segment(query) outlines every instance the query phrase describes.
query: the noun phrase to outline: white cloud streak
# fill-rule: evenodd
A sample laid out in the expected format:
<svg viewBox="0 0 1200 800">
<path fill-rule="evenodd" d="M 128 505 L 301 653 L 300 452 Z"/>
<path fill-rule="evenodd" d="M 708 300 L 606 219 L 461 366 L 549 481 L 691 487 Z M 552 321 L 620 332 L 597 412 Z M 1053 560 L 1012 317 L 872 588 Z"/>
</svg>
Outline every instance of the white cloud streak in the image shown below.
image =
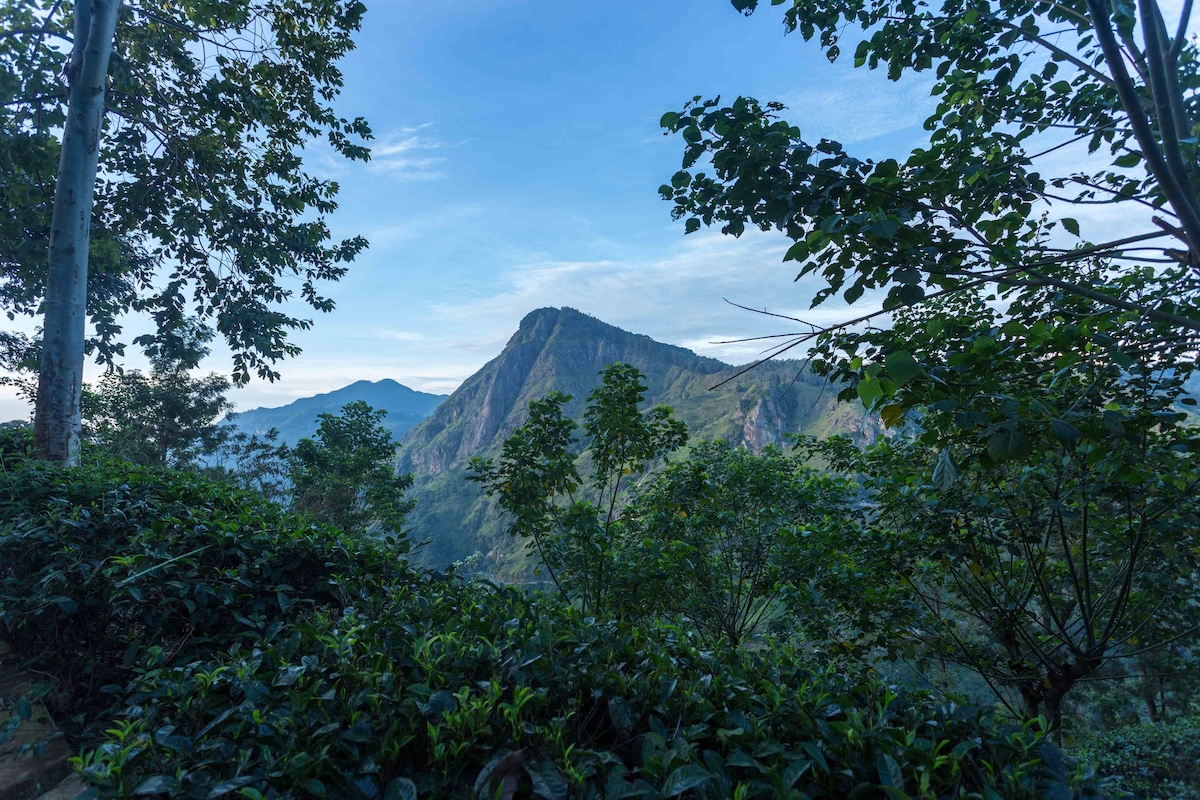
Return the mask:
<svg viewBox="0 0 1200 800">
<path fill-rule="evenodd" d="M 371 148 L 372 156 L 368 166 L 369 171 L 401 181 L 428 181 L 438 179 L 444 176 L 437 166 L 445 162 L 445 157 L 429 154 L 446 146 L 441 141 L 420 132 L 430 127 L 432 122 L 414 127 L 402 128 L 381 137 Z"/>
<path fill-rule="evenodd" d="M 787 118 L 799 126 L 805 139 L 813 142 L 825 138 L 848 144 L 869 140 L 922 125 L 937 104 L 930 94 L 934 79 L 923 75 L 910 75 L 897 82 L 889 81 L 883 71 L 860 69 L 846 70 L 839 80 L 815 80 L 804 82 L 799 89 L 777 99 L 788 107 Z"/>
</svg>

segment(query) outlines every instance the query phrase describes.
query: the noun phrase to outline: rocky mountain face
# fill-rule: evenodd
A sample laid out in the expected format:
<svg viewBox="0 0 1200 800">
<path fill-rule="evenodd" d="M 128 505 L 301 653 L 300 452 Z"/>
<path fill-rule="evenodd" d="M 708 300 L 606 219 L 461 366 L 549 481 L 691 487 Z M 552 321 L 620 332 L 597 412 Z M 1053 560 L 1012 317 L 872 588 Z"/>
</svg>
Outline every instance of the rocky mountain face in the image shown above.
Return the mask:
<svg viewBox="0 0 1200 800">
<path fill-rule="evenodd" d="M 427 417 L 448 396 L 418 392 L 389 378 L 377 382 L 359 381 L 335 391 L 297 400 L 286 406 L 274 408 L 258 408 L 233 415 L 229 422 L 245 432 L 262 435 L 272 428 L 278 429 L 280 442 L 293 445 L 302 438 L 314 436 L 319 426 L 318 416 L 323 413 L 338 414 L 343 406 L 351 402 L 361 400 L 373 407 L 388 412 L 383 423 L 397 441 L 412 427 Z"/>
<path fill-rule="evenodd" d="M 519 544 L 504 536 L 502 523 L 476 485 L 465 480 L 467 462 L 474 455 L 497 456 L 505 438 L 527 418 L 528 402 L 555 390 L 574 396 L 565 411 L 580 420 L 588 393 L 600 382 L 599 372 L 616 361 L 636 366 L 647 378 L 646 406 L 668 404 L 687 425 L 692 440 L 722 439 L 760 451 L 764 446 L 784 444 L 787 434 L 804 433 L 821 436 L 844 432 L 864 441 L 874 438 L 879 426 L 859 408 L 836 403 L 836 392 L 797 361 L 768 362 L 715 388 L 740 370 L 735 366 L 613 327 L 573 309 L 542 308 L 527 315 L 500 355 L 483 367 L 405 436 L 399 449 L 401 470 L 413 473 L 415 481 L 411 494 L 418 502 L 412 521 L 414 538 L 428 540 L 420 555 L 429 565 L 444 566 L 478 551 L 486 556 L 493 571 L 512 578 L 526 571 Z"/>
</svg>

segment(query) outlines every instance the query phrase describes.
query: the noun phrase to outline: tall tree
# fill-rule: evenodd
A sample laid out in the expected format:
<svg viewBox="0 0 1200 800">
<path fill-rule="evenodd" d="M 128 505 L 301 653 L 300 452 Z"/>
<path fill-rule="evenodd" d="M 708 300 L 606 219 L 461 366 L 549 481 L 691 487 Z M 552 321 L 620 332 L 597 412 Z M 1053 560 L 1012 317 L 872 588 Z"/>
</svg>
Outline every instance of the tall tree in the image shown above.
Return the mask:
<svg viewBox="0 0 1200 800">
<path fill-rule="evenodd" d="M 557 391 L 529 403 L 529 419 L 506 439 L 498 461 L 472 458 L 470 480 L 480 483 L 489 496 L 498 495 L 499 506 L 510 518 L 509 533 L 527 539 L 561 594 L 579 603 L 586 613 L 600 617 L 625 617 L 644 614 L 655 590 L 639 564 L 645 554 L 638 552 L 641 537 L 624 516 L 629 489 L 655 459 L 673 452 L 686 441 L 686 425 L 673 418 L 670 407 L 658 406 L 644 412 L 638 408 L 646 393 L 645 377 L 632 365 L 616 363 L 603 369 L 601 384 L 590 392 L 583 427 L 585 451 L 579 454 L 576 447 L 577 423 L 564 415 L 563 407 L 572 398 Z"/>
<path fill-rule="evenodd" d="M 3 90 L 0 178 L 6 207 L 20 207 L 22 197 L 37 200 L 1 228 L 6 311 L 22 314 L 41 301 L 46 313 L 36 416 L 37 448 L 44 457 L 71 462 L 77 457 L 81 374 L 88 314 L 93 318 L 102 359 L 120 352 L 116 314 L 133 308 L 151 315 L 159 334 L 138 341 L 168 340 L 190 310 L 215 326 L 234 352 L 234 382 L 277 376 L 272 364 L 299 351 L 286 334 L 312 324 L 281 307 L 297 295 L 318 311 L 333 308 L 318 284 L 341 277 L 345 266 L 367 243 L 358 237 L 332 243 L 325 217 L 335 209 L 336 183 L 305 174 L 299 150 L 321 138 L 345 157 L 365 160 L 369 152 L 355 141 L 370 135 L 363 119 L 342 119 L 331 108 L 343 80 L 336 63 L 349 50 L 365 9 L 359 0 L 230 0 L 221 3 L 147 2 L 111 0 L 0 0 L 0 14 L 15 24 L 0 36 L 0 86 Z M 88 276 L 88 261 L 105 244 L 107 291 Z M 56 159 L 58 172 L 46 175 L 46 165 Z"/>
<path fill-rule="evenodd" d="M 1007 292 L 1031 288 L 1088 299 L 1099 310 L 1124 312 L 1161 327 L 1162 342 L 1200 342 L 1200 212 L 1196 90 L 1200 83 L 1196 47 L 1187 39 L 1190 1 L 1169 29 L 1156 0 L 1106 3 L 1101 0 L 944 0 L 933 5 L 906 0 L 788 0 L 784 25 L 809 40 L 817 38 L 831 60 L 840 57 L 843 40 L 855 36 L 854 65 L 883 69 L 893 81 L 912 73 L 933 72 L 936 109 L 924 124 L 931 137 L 902 160 L 857 158 L 833 140 L 805 137 L 782 116 L 784 106 L 741 97 L 729 105 L 699 98 L 663 118 L 663 125 L 685 139 L 683 167 L 661 191 L 689 232 L 711 224 L 736 237 L 749 226 L 782 231 L 793 242 L 784 259 L 800 264 L 799 276 L 818 273 L 828 284 L 815 295 L 814 306 L 839 293 L 849 304 L 884 293 L 883 303 L 852 320 L 860 323 L 931 297 L 978 286 Z M 1081 211 L 1097 205 L 1122 208 L 1133 229 L 1111 239 L 1107 225 L 1087 222 Z M 805 343 L 822 332 L 812 326 L 783 346 Z M 736 8 L 751 14 L 758 0 L 732 0 Z"/>
<path fill-rule="evenodd" d="M 36 449 L 44 456 L 65 461 L 77 460 L 79 447 L 87 294 L 87 270 L 93 200 L 99 158 L 108 69 L 121 0 L 96 0 L 77 4 L 74 17 L 73 46 L 66 73 L 69 89 L 49 238 L 42 349 L 34 429 Z"/>
<path fill-rule="evenodd" d="M 911 408 L 914 444 L 882 467 L 855 456 L 853 467 L 878 484 L 882 504 L 904 523 L 890 574 L 909 581 L 930 611 L 951 606 L 975 628 L 968 633 L 921 623 L 904 629 L 933 634 L 981 674 L 1020 693 L 1020 713 L 1059 715 L 1064 695 L 1107 663 L 1176 640 L 1165 622 L 1192 599 L 1184 589 L 1193 570 L 1192 502 L 1200 443 L 1178 409 L 1200 339 L 1200 103 L 1200 58 L 1188 36 L 1191 2 L 1169 26 L 1156 0 L 1126 2 L 1013 0 L 779 0 L 787 29 L 820 43 L 832 60 L 850 38 L 855 66 L 884 69 L 891 80 L 931 71 L 936 108 L 924 124 L 930 139 L 901 159 L 859 159 L 833 140 L 803 137 L 779 105 L 742 97 L 728 105 L 699 98 L 662 121 L 685 141 L 683 167 L 661 191 L 689 233 L 709 224 L 738 236 L 749 226 L 780 231 L 793 241 L 784 259 L 825 280 L 812 304 L 840 295 L 849 304 L 883 301 L 830 330 L 812 326 L 782 340 L 780 350 L 815 343 L 815 367 L 841 379 L 842 397 L 856 397 L 895 427 Z M 1128 229 L 1115 232 L 1086 211 L 1096 207 L 1118 209 Z M 879 541 L 863 541 L 863 558 L 884 549 Z M 736 8 L 750 14 L 758 0 L 732 0 Z"/>
<path fill-rule="evenodd" d="M 812 578 L 806 569 L 832 557 L 824 552 L 806 564 L 800 563 L 806 538 L 833 539 L 831 528 L 844 528 L 851 513 L 852 485 L 831 476 L 821 474 L 770 446 L 760 454 L 719 441 L 698 443 L 654 478 L 626 514 L 633 519 L 638 535 L 662 544 L 663 565 L 674 589 L 662 603 L 665 611 L 683 616 L 704 633 L 736 645 L 765 630 L 789 606 L 803 617 L 815 606 L 810 594 L 797 588 Z"/>
<path fill-rule="evenodd" d="M 150 372 L 116 369 L 105 375 L 90 392 L 86 386 L 83 397 L 84 436 L 108 453 L 137 463 L 181 469 L 199 467 L 198 459 L 214 456 L 233 434 L 233 427 L 220 425 L 221 417 L 233 408 L 226 395 L 230 387 L 229 379 L 214 373 L 194 377 L 191 372 L 208 352 L 207 343 L 214 335 L 191 320 L 179 334 L 182 349 L 159 349 L 152 353 Z"/>
<path fill-rule="evenodd" d="M 338 415 L 321 414 L 319 427 L 315 437 L 301 439 L 290 453 L 289 475 L 292 492 L 292 508 L 306 512 L 347 532 L 399 536 L 404 533 L 404 518 L 414 505 L 414 501 L 404 499 L 403 493 L 412 483 L 411 477 L 397 472 L 394 440 L 382 423 L 387 411 L 376 410 L 360 399 L 344 406 Z"/>
<path fill-rule="evenodd" d="M 1118 676 L 1109 666 L 1152 654 L 1168 656 L 1200 635 L 1193 612 L 1199 599 L 1194 578 L 1200 562 L 1195 533 L 1197 472 L 1194 459 L 1172 448 L 1179 439 L 1154 433 L 1100 443 L 1079 440 L 1069 445 L 1046 433 L 1029 443 L 1040 454 L 1023 462 L 984 467 L 977 458 L 963 464 L 952 484 L 923 468 L 930 455 L 926 446 L 906 441 L 884 441 L 865 454 L 830 442 L 817 449 L 833 464 L 860 474 L 869 494 L 868 519 L 862 536 L 838 541 L 863 566 L 859 584 L 873 580 L 898 584 L 908 589 L 895 600 L 909 609 L 910 618 L 891 632 L 891 639 L 919 643 L 918 653 L 964 666 L 986 682 L 1015 715 L 1029 719 L 1045 714 L 1056 728 L 1062 723 L 1066 700 L 1082 683 Z M 840 603 L 852 609 L 861 605 L 859 598 L 843 594 Z"/>
</svg>

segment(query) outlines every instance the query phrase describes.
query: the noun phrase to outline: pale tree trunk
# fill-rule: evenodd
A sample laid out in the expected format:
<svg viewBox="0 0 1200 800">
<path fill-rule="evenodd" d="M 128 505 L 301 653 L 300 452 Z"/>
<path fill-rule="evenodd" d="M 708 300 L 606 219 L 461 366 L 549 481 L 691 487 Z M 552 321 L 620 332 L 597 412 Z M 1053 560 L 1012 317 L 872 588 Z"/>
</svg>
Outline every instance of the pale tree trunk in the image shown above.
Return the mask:
<svg viewBox="0 0 1200 800">
<path fill-rule="evenodd" d="M 69 95 L 51 223 L 47 279 L 44 303 L 44 331 L 34 427 L 36 453 L 43 459 L 73 465 L 78 463 L 81 432 L 81 404 L 86 316 L 89 236 L 104 111 L 106 77 L 121 0 L 77 0 L 75 7 L 74 42 L 68 73 Z"/>
</svg>

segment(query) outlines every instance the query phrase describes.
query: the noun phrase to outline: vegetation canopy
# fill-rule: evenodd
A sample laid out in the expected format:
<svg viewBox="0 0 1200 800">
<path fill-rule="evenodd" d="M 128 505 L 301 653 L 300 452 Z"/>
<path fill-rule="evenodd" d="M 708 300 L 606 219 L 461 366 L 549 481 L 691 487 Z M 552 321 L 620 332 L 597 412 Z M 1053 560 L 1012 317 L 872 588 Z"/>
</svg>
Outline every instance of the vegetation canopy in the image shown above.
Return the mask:
<svg viewBox="0 0 1200 800">
<path fill-rule="evenodd" d="M 28 460 L 6 439 L 0 494 L 0 630 L 53 685 L 46 698 L 82 750 L 76 766 L 102 797 L 214 797 L 235 792 L 249 798 L 512 796 L 607 798 L 862 796 L 1076 796 L 1086 785 L 1034 728 L 997 726 L 987 715 L 808 666 L 798 651 L 701 647 L 681 628 L 588 620 L 556 599 L 411 571 L 388 543 L 342 534 L 223 485 L 180 473 L 122 465 L 63 469 Z"/>
<path fill-rule="evenodd" d="M 343 81 L 336 62 L 349 51 L 366 7 L 357 0 L 236 0 L 216 3 L 62 2 L 47 0 L 5 0 L 0 6 L 6 29 L 0 35 L 0 222 L 1 305 L 10 316 L 45 310 L 36 426 L 39 452 L 61 461 L 77 458 L 85 320 L 94 328 L 87 347 L 104 363 L 122 352 L 120 313 L 138 310 L 153 318 L 158 332 L 138 339 L 140 344 L 168 348 L 185 317 L 194 314 L 214 326 L 234 353 L 234 382 L 278 377 L 272 364 L 299 351 L 287 334 L 312 324 L 286 305 L 294 297 L 323 312 L 333 307 L 320 287 L 344 274 L 345 264 L 367 245 L 361 236 L 333 242 L 325 219 L 335 208 L 336 183 L 305 172 L 299 150 L 321 141 L 346 158 L 364 160 L 369 153 L 359 142 L 371 134 L 363 119 L 343 119 L 331 108 Z"/>
<path fill-rule="evenodd" d="M 1037 296 L 1044 304 L 1062 296 L 1089 314 L 1125 315 L 1146 329 L 1133 357 L 1157 358 L 1156 348 L 1194 350 L 1200 325 L 1196 301 L 1200 271 L 1200 217 L 1196 91 L 1200 83 L 1196 49 L 1187 36 L 1190 1 L 1178 20 L 1165 20 L 1156 1 L 1071 0 L 1067 2 L 947 0 L 933 4 L 889 0 L 773 1 L 785 6 L 785 27 L 821 44 L 831 61 L 841 57 L 842 42 L 854 34 L 854 65 L 884 70 L 891 80 L 930 73 L 937 105 L 925 124 L 930 140 L 903 159 L 860 159 L 829 139 L 808 137 L 781 116 L 783 106 L 740 97 L 730 105 L 699 98 L 662 118 L 662 125 L 685 140 L 683 167 L 661 191 L 689 233 L 709 224 L 737 237 L 749 226 L 782 232 L 793 242 L 784 259 L 800 264 L 799 277 L 817 274 L 828 284 L 815 294 L 814 306 L 838 294 L 851 305 L 882 294 L 883 303 L 838 330 L 951 293 L 985 287 L 1001 299 Z M 890 363 L 880 360 L 868 386 L 903 385 L 917 372 L 910 352 L 900 349 Z M 1095 206 L 1121 208 L 1131 231 L 1115 240 L 1085 213 Z M 823 330 L 811 325 L 806 332 L 785 338 L 781 350 L 822 336 Z M 1083 337 L 1076 349 L 1113 344 L 1104 331 Z M 733 0 L 733 6 L 750 14 L 758 0 Z"/>
</svg>

